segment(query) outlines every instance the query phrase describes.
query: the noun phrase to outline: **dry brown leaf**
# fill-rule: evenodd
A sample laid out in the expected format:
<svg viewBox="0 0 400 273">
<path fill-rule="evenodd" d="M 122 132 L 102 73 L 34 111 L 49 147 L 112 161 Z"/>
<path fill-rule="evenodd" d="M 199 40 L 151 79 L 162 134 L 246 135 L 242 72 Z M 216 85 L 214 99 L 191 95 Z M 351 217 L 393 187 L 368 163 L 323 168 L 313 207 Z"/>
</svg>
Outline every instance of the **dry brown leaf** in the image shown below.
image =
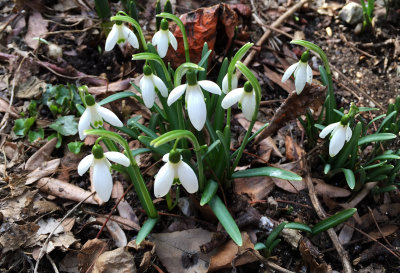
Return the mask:
<svg viewBox="0 0 400 273">
<path fill-rule="evenodd" d="M 3 216 L 4 222 L 14 222 L 21 221 L 30 216 L 32 212 L 33 201 L 36 194 L 37 190 L 33 191 L 26 189 L 22 194 L 18 196 L 5 198 L 0 201 L 0 212 Z"/>
<path fill-rule="evenodd" d="M 346 197 L 350 196 L 351 192 L 347 189 L 334 186 L 328 184 L 323 181 L 322 179 L 312 178 L 313 183 L 315 183 L 315 189 L 318 195 L 325 195 L 331 198 Z"/>
<path fill-rule="evenodd" d="M 126 249 L 121 247 L 111 251 L 107 251 L 101 254 L 96 261 L 92 272 L 95 273 L 136 273 L 137 271 L 135 266 L 134 259 L 133 255 L 129 253 Z"/>
<path fill-rule="evenodd" d="M 370 236 L 375 239 L 379 239 L 383 237 L 383 236 L 385 237 L 389 236 L 394 233 L 398 230 L 398 226 L 396 225 L 387 224 L 387 225 L 382 226 L 380 227 L 380 231 L 378 230 L 368 233 L 369 235 Z"/>
<path fill-rule="evenodd" d="M 314 246 L 308 238 L 304 237 L 300 240 L 299 247 L 300 253 L 304 262 L 308 265 L 310 273 L 331 273 L 332 271 L 331 266 L 326 263 L 323 259 L 323 254 L 319 251 L 317 247 Z"/>
<path fill-rule="evenodd" d="M 275 185 L 271 178 L 272 177 L 264 177 L 260 176 L 258 177 L 240 178 L 234 179 L 234 190 L 236 194 L 245 194 L 253 201 L 264 199 L 270 192 L 274 189 Z"/>
<path fill-rule="evenodd" d="M 3 113 L 7 112 L 9 113 L 11 117 L 16 119 L 20 117 L 19 115 L 13 106 L 10 109 L 9 104 L 10 103 L 6 102 L 3 98 L 0 98 L 0 112 L 4 112 Z"/>
<path fill-rule="evenodd" d="M 343 225 L 343 227 L 340 232 L 338 236 L 339 242 L 344 245 L 351 241 L 352 238 L 354 233 L 354 228 L 351 227 L 355 225 L 355 223 L 354 218 L 350 218 L 346 223 L 350 224 L 348 225 Z"/>
<path fill-rule="evenodd" d="M 121 91 L 125 91 L 131 87 L 130 82 L 132 81 L 136 81 L 132 78 L 128 78 L 126 79 L 108 84 L 106 86 L 102 86 L 90 87 L 88 90 L 89 93 L 92 94 L 96 95 L 113 93 L 116 92 Z"/>
<path fill-rule="evenodd" d="M 285 180 L 273 177 L 272 176 L 272 181 L 274 182 L 276 186 L 288 192 L 298 194 L 300 191 L 305 189 L 306 187 L 305 181 L 304 180 L 298 181 L 292 180 L 294 181 Z"/>
<path fill-rule="evenodd" d="M 273 82 L 278 85 L 288 93 L 290 94 L 294 89 L 295 91 L 295 86 L 293 81 L 285 81 L 283 84 L 282 79 L 282 75 L 279 74 L 273 71 L 267 67 L 268 66 L 263 65 L 264 69 L 264 74 Z"/>
<path fill-rule="evenodd" d="M 129 249 L 133 249 L 138 253 L 143 253 L 144 250 L 144 253 L 142 259 L 139 266 L 139 272 L 146 272 L 150 266 L 151 264 L 152 259 L 155 253 L 155 244 L 152 242 L 144 240 L 139 244 L 141 245 L 137 245 L 135 240 L 129 242 L 127 246 Z"/>
<path fill-rule="evenodd" d="M 156 245 L 156 252 L 163 265 L 167 268 L 168 272 L 181 273 L 198 273 L 207 272 L 211 256 L 210 254 L 203 254 L 200 250 L 200 246 L 210 241 L 212 237 L 212 233 L 206 230 L 200 228 L 168 233 L 160 233 L 152 234 L 152 236 Z"/>
<path fill-rule="evenodd" d="M 3 254 L 7 252 L 19 249 L 25 245 L 29 245 L 34 243 L 34 239 L 36 232 L 39 228 L 39 226 L 33 223 L 23 224 L 25 225 L 19 225 L 15 223 L 10 222 L 6 222 L 1 225 L 0 236 L 0 245 L 2 249 Z"/>
<path fill-rule="evenodd" d="M 34 185 L 43 192 L 62 198 L 68 199 L 70 200 L 79 202 L 86 198 L 85 203 L 94 204 L 99 204 L 94 200 L 93 196 L 87 197 L 93 193 L 86 191 L 79 187 L 69 183 L 56 179 L 46 177 L 48 178 L 42 178 Z"/>
<path fill-rule="evenodd" d="M 389 221 L 400 214 L 400 203 L 393 203 L 389 204 L 384 204 L 374 209 L 373 210 L 373 214 L 375 219 L 378 224 L 380 223 L 384 223 Z M 369 211 L 362 216 L 359 224 L 362 229 L 366 229 L 367 228 L 375 225 L 375 222 L 370 213 Z"/>
<path fill-rule="evenodd" d="M 92 268 L 96 261 L 102 253 L 103 253 L 108 250 L 107 243 L 99 239 L 91 239 L 93 240 L 88 240 L 83 246 L 79 252 L 78 256 L 80 272 L 88 272 L 88 273 L 92 272 Z"/>
<path fill-rule="evenodd" d="M 27 179 L 25 185 L 29 185 L 46 176 L 48 176 L 55 173 L 61 161 L 60 159 L 54 159 L 52 160 L 43 162 L 41 166 L 32 172 L 27 175 Z"/>
<path fill-rule="evenodd" d="M 300 160 L 302 156 L 304 153 L 304 151 L 293 138 L 287 135 L 285 137 L 286 156 L 286 157 L 288 161 L 295 161 Z"/>
<path fill-rule="evenodd" d="M 31 48 L 33 49 L 37 49 L 39 45 L 39 41 L 38 40 L 34 40 L 33 38 L 38 37 L 43 37 L 48 32 L 47 28 L 48 24 L 48 21 L 43 19 L 41 13 L 37 11 L 33 11 L 32 15 L 29 16 L 28 30 L 24 38 L 25 43 Z"/>
<path fill-rule="evenodd" d="M 248 235 L 246 232 L 242 232 L 243 246 L 240 248 L 231 240 L 225 244 L 220 248 L 218 250 L 217 254 L 212 257 L 210 262 L 209 273 L 223 268 L 232 268 L 232 261 L 236 258 L 237 254 L 241 256 L 235 260 L 235 266 L 239 266 L 257 261 L 257 259 L 255 256 L 248 252 L 241 254 L 242 249 L 254 248 L 254 245 L 252 244 Z"/>
<path fill-rule="evenodd" d="M 79 262 L 76 253 L 71 251 L 72 252 L 68 252 L 64 258 L 61 261 L 59 265 L 59 269 L 61 272 L 76 273 L 80 273 L 79 268 Z"/>
<path fill-rule="evenodd" d="M 115 245 L 118 247 L 122 247 L 126 246 L 128 242 L 126 236 L 124 232 L 117 222 L 109 220 L 106 224 L 107 229 L 111 236 L 114 241 Z M 95 220 L 103 224 L 106 220 L 106 218 L 104 217 L 99 217 Z"/>
<path fill-rule="evenodd" d="M 15 91 L 16 97 L 22 99 L 29 99 L 38 98 L 42 94 L 43 90 L 46 90 L 46 82 L 42 80 L 41 80 L 35 76 L 30 76 L 27 80 L 20 83 L 16 86 Z"/>
<path fill-rule="evenodd" d="M 31 171 L 32 171 L 38 168 L 42 165 L 44 161 L 47 161 L 50 157 L 50 155 L 54 149 L 57 142 L 57 138 L 53 138 L 31 156 L 27 161 L 25 165 L 25 169 Z"/>
</svg>

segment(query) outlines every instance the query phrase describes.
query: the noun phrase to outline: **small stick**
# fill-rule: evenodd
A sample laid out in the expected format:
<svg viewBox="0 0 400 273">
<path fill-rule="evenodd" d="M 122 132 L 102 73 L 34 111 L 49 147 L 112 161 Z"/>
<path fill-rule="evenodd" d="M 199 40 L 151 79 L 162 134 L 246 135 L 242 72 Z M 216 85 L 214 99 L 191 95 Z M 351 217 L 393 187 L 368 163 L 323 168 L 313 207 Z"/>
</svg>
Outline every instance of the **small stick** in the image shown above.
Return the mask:
<svg viewBox="0 0 400 273">
<path fill-rule="evenodd" d="M 51 232 L 47 238 L 45 242 L 41 248 L 40 251 L 38 258 L 38 259 L 36 262 L 34 270 L 34 273 L 36 273 L 38 272 L 38 268 L 41 258 L 43 255 L 45 251 L 45 247 L 47 250 L 47 246 L 50 240 L 50 239 L 54 233 L 64 220 L 69 217 L 72 213 L 74 211 L 85 201 L 95 193 L 93 191 L 93 193 L 89 195 L 72 208 L 61 220 L 58 224 Z"/>
<path fill-rule="evenodd" d="M 46 254 L 47 259 L 49 260 L 52 266 L 54 271 L 56 272 L 54 273 L 59 273 L 59 272 L 56 265 L 54 261 L 49 254 Z"/>
<path fill-rule="evenodd" d="M 377 222 L 373 213 L 373 212 L 369 206 L 368 209 L 375 224 L 380 234 L 386 243 L 392 248 L 393 248 L 393 245 L 388 241 L 386 237 L 382 232 Z"/>
</svg>

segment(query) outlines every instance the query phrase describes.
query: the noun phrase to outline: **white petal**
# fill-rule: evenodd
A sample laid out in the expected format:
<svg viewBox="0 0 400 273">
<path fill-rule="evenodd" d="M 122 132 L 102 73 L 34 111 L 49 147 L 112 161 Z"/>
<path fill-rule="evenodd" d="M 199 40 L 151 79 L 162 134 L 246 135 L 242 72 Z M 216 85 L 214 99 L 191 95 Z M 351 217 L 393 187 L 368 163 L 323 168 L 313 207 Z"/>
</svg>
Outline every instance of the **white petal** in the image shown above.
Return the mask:
<svg viewBox="0 0 400 273">
<path fill-rule="evenodd" d="M 168 50 L 168 33 L 164 31 L 162 31 L 160 37 L 159 35 L 159 40 L 157 44 L 157 51 L 160 57 L 163 58 L 165 57 Z"/>
<path fill-rule="evenodd" d="M 347 124 L 346 129 L 346 139 L 344 140 L 348 141 L 350 140 L 352 136 L 352 131 L 351 129 Z"/>
<path fill-rule="evenodd" d="M 174 179 L 174 175 L 175 171 L 173 167 L 170 163 L 166 163 L 165 165 L 161 167 L 156 177 L 155 176 L 154 189 L 154 195 L 157 197 L 162 197 L 166 195 L 169 191 L 172 185 Z"/>
<path fill-rule="evenodd" d="M 82 141 L 86 136 L 83 131 L 90 128 L 91 117 L 90 116 L 90 110 L 88 109 L 86 109 L 82 115 L 79 121 L 78 126 L 79 136 Z"/>
<path fill-rule="evenodd" d="M 241 108 L 243 113 L 247 120 L 251 121 L 253 117 L 255 109 L 255 103 L 256 105 L 255 99 L 255 95 L 254 91 L 249 94 L 244 92 L 244 94 L 241 101 Z"/>
<path fill-rule="evenodd" d="M 160 92 L 163 97 L 167 97 L 168 95 L 168 90 L 165 84 L 158 76 L 154 75 L 152 75 L 152 79 L 154 84 Z"/>
<path fill-rule="evenodd" d="M 231 86 L 232 84 L 232 89 L 236 89 L 238 85 L 238 78 L 235 73 L 234 75 L 233 73 L 232 77 L 232 81 Z"/>
<path fill-rule="evenodd" d="M 221 106 L 225 109 L 229 108 L 230 107 L 239 101 L 243 95 L 244 91 L 244 89 L 242 88 L 237 88 L 228 93 L 224 98 L 221 103 Z"/>
<path fill-rule="evenodd" d="M 205 90 L 211 93 L 219 95 L 221 94 L 221 90 L 219 86 L 215 83 L 211 81 L 207 80 L 201 80 L 203 81 L 198 81 L 198 84 Z"/>
<path fill-rule="evenodd" d="M 330 139 L 329 152 L 330 156 L 332 157 L 339 153 L 339 152 L 343 147 L 345 142 L 346 132 L 345 128 L 342 126 L 340 124 L 337 128 L 337 129 L 332 136 L 331 141 Z"/>
<path fill-rule="evenodd" d="M 158 43 L 160 38 L 161 32 L 159 31 L 157 31 L 154 36 L 153 35 L 152 42 L 153 46 L 156 46 Z"/>
<path fill-rule="evenodd" d="M 155 99 L 155 94 L 154 85 L 151 77 L 149 76 L 143 76 L 143 77 L 140 81 L 140 88 L 142 93 L 142 97 L 145 105 L 148 109 L 149 108 L 153 107 Z"/>
<path fill-rule="evenodd" d="M 123 125 L 123 124 L 115 114 L 110 110 L 104 107 L 103 107 L 97 105 L 97 110 L 100 116 L 107 122 L 114 126 L 118 127 L 122 127 Z"/>
<path fill-rule="evenodd" d="M 333 123 L 327 126 L 320 132 L 319 136 L 320 138 L 324 138 L 336 128 L 339 124 L 339 122 L 335 122 L 337 123 Z"/>
<path fill-rule="evenodd" d="M 94 157 L 93 154 L 88 154 L 90 155 L 85 156 L 80 162 L 77 169 L 79 175 L 81 176 L 85 173 L 86 173 L 88 169 L 89 169 L 93 162 Z"/>
<path fill-rule="evenodd" d="M 206 105 L 204 100 L 204 96 L 201 90 L 198 85 L 194 86 L 188 86 L 187 95 L 187 107 L 189 118 L 193 126 L 199 131 L 201 131 L 204 126 L 206 119 L 207 112 L 206 111 Z"/>
<path fill-rule="evenodd" d="M 311 67 L 307 64 L 307 83 L 311 84 L 312 83 L 313 75 Z"/>
<path fill-rule="evenodd" d="M 123 26 L 123 28 L 122 28 L 125 39 L 130 43 L 132 47 L 137 48 L 139 48 L 139 45 L 138 40 L 136 36 L 133 32 L 133 31 L 128 28 L 127 26 Z"/>
<path fill-rule="evenodd" d="M 285 72 L 283 76 L 281 81 L 284 82 L 288 79 L 289 79 L 292 74 L 293 74 L 299 63 L 299 62 L 296 63 L 291 65 Z"/>
<path fill-rule="evenodd" d="M 168 106 L 169 106 L 173 103 L 180 98 L 185 91 L 188 85 L 184 84 L 174 88 L 170 93 L 168 97 L 167 102 Z"/>
<path fill-rule="evenodd" d="M 168 32 L 169 41 L 171 45 L 174 49 L 176 51 L 178 46 L 177 41 L 174 35 L 169 31 Z"/>
<path fill-rule="evenodd" d="M 105 47 L 105 51 L 109 51 L 113 49 L 118 40 L 119 33 L 118 35 L 118 29 L 117 24 L 114 24 L 111 31 L 110 32 L 106 40 Z"/>
<path fill-rule="evenodd" d="M 130 164 L 129 158 L 123 154 L 119 152 L 105 152 L 104 154 L 107 158 L 108 159 L 112 161 L 122 165 L 126 167 L 128 167 Z"/>
<path fill-rule="evenodd" d="M 223 79 L 222 84 L 222 92 L 226 94 L 228 91 L 228 74 L 226 74 Z"/>
<path fill-rule="evenodd" d="M 93 127 L 96 128 L 100 127 L 102 125 L 103 119 L 100 115 L 98 111 L 99 105 L 95 104 L 94 106 L 88 106 L 87 109 L 89 109 L 90 113 L 90 122 Z M 96 123 L 96 127 L 95 125 Z"/>
<path fill-rule="evenodd" d="M 109 167 L 105 158 L 101 159 L 95 159 L 93 170 L 93 182 L 94 188 L 96 191 L 98 195 L 104 202 L 108 201 L 111 195 L 113 185 L 112 180 L 112 178 Z"/>
<path fill-rule="evenodd" d="M 165 163 L 169 162 L 169 153 L 165 154 L 162 158 L 162 161 L 167 162 Z"/>
<path fill-rule="evenodd" d="M 194 193 L 198 191 L 198 180 L 196 174 L 188 164 L 182 161 L 181 161 L 178 166 L 178 176 L 181 183 L 186 190 L 186 191 L 190 193 Z"/>
<path fill-rule="evenodd" d="M 300 62 L 296 71 L 295 72 L 295 85 L 297 94 L 300 94 L 304 87 L 307 81 L 307 64 L 305 63 Z"/>
</svg>

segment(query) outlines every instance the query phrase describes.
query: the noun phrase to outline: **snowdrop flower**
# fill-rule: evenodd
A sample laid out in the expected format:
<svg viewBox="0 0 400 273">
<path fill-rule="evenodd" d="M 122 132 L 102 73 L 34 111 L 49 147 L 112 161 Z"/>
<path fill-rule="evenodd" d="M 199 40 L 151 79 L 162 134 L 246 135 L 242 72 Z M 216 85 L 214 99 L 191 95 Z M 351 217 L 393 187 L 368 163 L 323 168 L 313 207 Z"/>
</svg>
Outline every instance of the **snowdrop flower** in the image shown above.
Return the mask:
<svg viewBox="0 0 400 273">
<path fill-rule="evenodd" d="M 283 76 L 281 81 L 284 82 L 289 79 L 292 74 L 294 75 L 295 79 L 295 87 L 297 94 L 301 93 L 305 86 L 306 82 L 310 84 L 312 83 L 312 80 L 313 76 L 311 67 L 308 64 L 309 55 L 309 51 L 307 49 L 302 55 L 300 61 L 290 66 L 285 72 Z"/>
<path fill-rule="evenodd" d="M 164 155 L 162 160 L 166 163 L 159 171 L 155 179 L 154 186 L 154 195 L 157 197 L 162 197 L 166 195 L 169 191 L 175 179 L 179 179 L 180 182 L 186 190 L 186 191 L 190 193 L 194 193 L 198 191 L 198 180 L 196 175 L 190 166 L 186 163 L 182 161 L 182 157 L 179 152 L 175 150 L 171 150 L 170 153 Z"/>
<path fill-rule="evenodd" d="M 242 88 L 238 88 L 233 90 L 226 95 L 222 101 L 221 106 L 225 109 L 230 108 L 234 103 L 239 103 L 239 107 L 241 108 L 244 115 L 247 120 L 251 121 L 253 117 L 256 106 L 256 100 L 255 93 L 251 84 L 248 80 Z"/>
<path fill-rule="evenodd" d="M 207 80 L 197 81 L 195 71 L 191 70 L 186 73 L 187 83 L 176 87 L 172 90 L 168 97 L 167 102 L 168 106 L 169 106 L 180 98 L 186 90 L 185 99 L 185 103 L 188 113 L 189 118 L 192 124 L 198 131 L 202 130 L 206 120 L 207 113 L 206 106 L 203 93 L 200 87 L 209 92 L 214 94 L 221 95 L 221 90 L 217 84 L 211 81 Z"/>
<path fill-rule="evenodd" d="M 321 132 L 319 136 L 321 138 L 325 138 L 330 132 L 331 134 L 329 148 L 329 153 L 331 157 L 333 157 L 338 154 L 343 147 L 345 143 L 346 142 L 350 140 L 352 136 L 352 131 L 348 123 L 349 119 L 349 115 L 344 115 L 341 121 L 331 124 L 325 127 Z"/>
<path fill-rule="evenodd" d="M 168 45 L 171 44 L 175 51 L 176 49 L 177 51 L 177 41 L 173 34 L 169 31 L 168 27 L 169 27 L 168 21 L 166 19 L 162 19 L 160 26 L 160 30 L 156 32 L 152 39 L 152 42 L 153 46 L 157 46 L 157 51 L 160 57 L 163 58 L 165 57 L 168 50 Z"/>
<path fill-rule="evenodd" d="M 227 73 L 223 79 L 222 84 L 222 90 L 226 95 L 228 92 L 228 75 Z M 232 75 L 231 84 L 232 90 L 237 88 L 238 84 L 238 78 L 234 72 Z"/>
<path fill-rule="evenodd" d="M 123 126 L 123 123 L 119 119 L 113 112 L 108 109 L 97 104 L 94 99 L 92 95 L 85 95 L 85 99 L 87 106 L 79 121 L 78 128 L 80 139 L 83 140 L 86 136 L 83 131 L 90 128 L 90 126 L 97 128 L 103 125 L 103 118 L 107 122 L 114 126 L 119 127 Z"/>
<path fill-rule="evenodd" d="M 113 26 L 111 31 L 108 36 L 106 40 L 105 47 L 105 51 L 109 51 L 113 49 L 116 43 L 120 44 L 121 43 L 125 43 L 127 40 L 131 46 L 135 48 L 139 48 L 139 45 L 138 40 L 135 34 L 128 27 L 121 23 L 115 23 Z"/>
<path fill-rule="evenodd" d="M 95 144 L 92 149 L 92 154 L 88 155 L 81 160 L 78 166 L 78 174 L 81 176 L 88 171 L 91 166 L 93 169 L 93 173 L 92 182 L 95 190 L 99 197 L 106 203 L 110 198 L 113 186 L 112 178 L 110 170 L 111 163 L 108 161 L 110 160 L 127 167 L 131 164 L 129 160 L 124 154 L 117 152 L 103 152 L 103 148 L 99 144 Z"/>
<path fill-rule="evenodd" d="M 151 69 L 150 66 L 146 65 L 143 68 L 144 75 L 140 81 L 140 88 L 142 93 L 142 97 L 145 105 L 148 109 L 149 108 L 153 107 L 156 93 L 155 92 L 155 87 L 159 90 L 163 97 L 167 97 L 168 95 L 168 90 L 166 86 L 162 80 L 157 76 L 153 74 Z"/>
</svg>

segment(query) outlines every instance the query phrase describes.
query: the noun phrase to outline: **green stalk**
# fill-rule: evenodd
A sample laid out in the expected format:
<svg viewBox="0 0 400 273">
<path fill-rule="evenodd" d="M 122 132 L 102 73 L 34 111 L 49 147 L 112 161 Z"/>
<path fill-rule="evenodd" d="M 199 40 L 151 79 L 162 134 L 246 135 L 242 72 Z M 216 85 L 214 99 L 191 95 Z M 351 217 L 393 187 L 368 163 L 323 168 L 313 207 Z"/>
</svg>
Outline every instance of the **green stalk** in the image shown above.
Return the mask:
<svg viewBox="0 0 400 273">
<path fill-rule="evenodd" d="M 138 195 L 142 205 L 150 218 L 158 218 L 158 213 L 155 208 L 149 193 L 147 189 L 139 168 L 137 163 L 130 150 L 128 142 L 117 133 L 104 130 L 100 129 L 91 129 L 83 131 L 88 135 L 95 135 L 103 137 L 108 138 L 113 141 L 119 143 L 124 149 L 126 154 L 130 161 L 131 165 L 126 168 L 127 171 Z"/>
<path fill-rule="evenodd" d="M 161 17 L 173 20 L 177 24 L 180 29 L 182 33 L 182 38 L 183 38 L 185 54 L 186 62 L 190 62 L 190 58 L 188 41 L 186 32 L 185 27 L 180 19 L 176 16 L 172 14 L 164 12 L 163 12 L 155 16 L 157 17 Z"/>
<path fill-rule="evenodd" d="M 333 85 L 332 74 L 330 68 L 329 61 L 324 51 L 318 46 L 310 42 L 302 40 L 292 40 L 290 43 L 303 46 L 304 47 L 317 53 L 320 57 L 324 64 L 324 68 L 325 68 L 328 79 L 328 91 L 327 96 L 329 96 L 329 99 L 327 100 L 326 119 L 326 124 L 330 124 L 334 122 L 334 114 L 333 109 L 336 109 L 336 103 L 334 94 Z"/>
<path fill-rule="evenodd" d="M 111 17 L 110 20 L 113 21 L 121 21 L 129 23 L 136 29 L 139 35 L 140 40 L 142 44 L 144 51 L 148 51 L 146 41 L 141 28 L 138 22 L 134 19 L 129 16 L 125 13 L 121 11 L 119 11 L 116 16 Z M 124 15 L 119 15 L 122 14 Z"/>
<path fill-rule="evenodd" d="M 240 147 L 234 162 L 231 169 L 230 174 L 232 174 L 237 166 L 240 160 L 243 153 L 245 147 L 251 134 L 251 132 L 253 128 L 256 121 L 257 115 L 258 114 L 261 97 L 261 88 L 259 83 L 256 78 L 253 74 L 244 64 L 239 61 L 238 61 L 236 65 L 236 66 L 241 72 L 248 80 L 251 84 L 254 90 L 256 99 L 256 107 L 253 114 L 252 120 Z"/>
</svg>

